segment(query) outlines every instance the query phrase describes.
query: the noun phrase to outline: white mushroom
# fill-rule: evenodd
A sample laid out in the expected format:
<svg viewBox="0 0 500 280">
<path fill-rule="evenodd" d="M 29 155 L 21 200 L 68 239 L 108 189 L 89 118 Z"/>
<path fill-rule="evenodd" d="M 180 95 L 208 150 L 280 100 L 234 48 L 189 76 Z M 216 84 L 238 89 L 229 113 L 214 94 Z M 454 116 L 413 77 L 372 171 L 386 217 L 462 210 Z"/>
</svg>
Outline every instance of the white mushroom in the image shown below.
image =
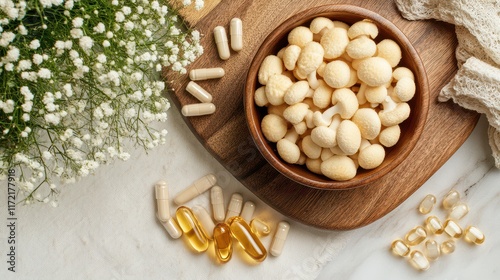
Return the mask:
<svg viewBox="0 0 500 280">
<path fill-rule="evenodd" d="M 286 109 L 284 110 L 283 115 L 284 118 L 293 125 L 295 125 L 303 121 L 308 111 L 309 107 L 307 104 L 303 103 L 297 103 L 295 104 L 290 106 Z"/>
<path fill-rule="evenodd" d="M 309 84 L 309 86 L 313 89 L 317 89 L 320 85 L 319 80 L 317 78 L 317 71 L 315 70 L 307 75 L 307 80 Z"/>
<path fill-rule="evenodd" d="M 378 57 L 373 57 L 364 59 L 359 63 L 357 71 L 358 77 L 360 80 L 370 86 L 374 87 L 384 85 L 388 83 L 392 80 L 392 68 L 390 64 L 384 58 Z"/>
<path fill-rule="evenodd" d="M 324 50 L 322 46 L 317 42 L 311 41 L 304 46 L 301 51 L 297 61 L 297 69 L 300 75 L 303 75 L 307 77 L 307 75 L 316 70 L 320 66 L 323 61 Z"/>
<path fill-rule="evenodd" d="M 398 67 L 394 69 L 393 73 L 393 77 L 395 81 L 399 81 L 401 78 L 406 77 L 410 78 L 413 80 L 415 80 L 414 74 L 413 73 L 409 68 L 405 67 Z"/>
<path fill-rule="evenodd" d="M 359 166 L 367 170 L 376 168 L 384 161 L 385 157 L 385 151 L 384 147 L 378 144 L 371 144 L 367 139 L 363 139 L 359 152 L 357 159 Z"/>
<path fill-rule="evenodd" d="M 399 140 L 401 132 L 399 125 L 395 125 L 383 129 L 380 133 L 378 139 L 378 140 L 383 146 L 387 147 L 391 147 L 395 145 Z"/>
<path fill-rule="evenodd" d="M 333 90 L 330 86 L 328 86 L 324 80 L 319 80 L 319 85 L 314 91 L 313 97 L 312 98 L 314 105 L 322 109 L 327 108 L 330 104 L 331 106 L 331 101 Z"/>
<path fill-rule="evenodd" d="M 371 103 L 375 104 L 379 104 L 383 102 L 387 96 L 388 94 L 387 88 L 384 86 L 373 87 L 367 86 L 365 92 L 364 92 L 366 100 Z"/>
<path fill-rule="evenodd" d="M 285 120 L 281 117 L 277 115 L 273 114 L 268 114 L 262 119 L 261 124 L 262 133 L 267 140 L 271 142 L 276 142 L 280 140 L 284 137 L 287 132 L 287 124 Z"/>
<path fill-rule="evenodd" d="M 377 113 L 374 109 L 368 108 L 359 108 L 353 116 L 351 120 L 357 125 L 360 131 L 362 137 L 369 140 L 375 139 L 379 134 L 381 130 L 381 122 Z"/>
<path fill-rule="evenodd" d="M 342 151 L 347 155 L 351 155 L 355 154 L 358 150 L 360 146 L 361 140 L 361 135 L 360 131 L 358 127 L 355 123 L 350 120 L 343 120 L 338 127 L 336 136 L 337 138 L 337 144 Z"/>
<path fill-rule="evenodd" d="M 308 43 L 313 41 L 313 34 L 309 28 L 302 26 L 298 26 L 291 30 L 289 34 L 288 35 L 288 41 L 290 45 L 296 45 L 302 48 Z"/>
<path fill-rule="evenodd" d="M 396 67 L 399 63 L 402 57 L 402 54 L 400 46 L 394 41 L 390 39 L 385 39 L 383 40 L 377 44 L 377 51 L 376 56 L 386 59 L 392 67 Z"/>
<path fill-rule="evenodd" d="M 349 89 L 344 88 L 335 90 L 332 96 L 332 103 L 335 104 L 323 112 L 317 111 L 313 113 L 313 121 L 316 126 L 329 126 L 331 123 L 334 115 L 339 114 L 344 119 L 350 119 L 358 109 L 359 105 L 358 105 L 356 97 L 354 93 Z"/>
<path fill-rule="evenodd" d="M 326 66 L 326 62 L 323 61 L 320 65 L 316 71 L 318 76 L 323 77 L 324 77 L 324 70 Z"/>
<path fill-rule="evenodd" d="M 277 143 L 277 149 L 278 153 L 283 160 L 288 163 L 294 164 L 298 162 L 301 154 L 300 148 L 295 144 L 299 136 L 297 132 L 292 127 L 286 134 L 283 139 L 280 139 Z"/>
<path fill-rule="evenodd" d="M 323 149 L 321 153 L 320 158 L 323 162 L 324 161 L 330 158 L 334 155 L 336 155 L 329 149 Z"/>
<path fill-rule="evenodd" d="M 301 49 L 299 46 L 295 45 L 290 45 L 284 50 L 283 55 L 283 61 L 285 68 L 291 71 L 295 69 L 298 58 L 300 55 Z"/>
<path fill-rule="evenodd" d="M 314 143 L 323 148 L 330 148 L 336 146 L 337 144 L 336 136 L 338 127 L 341 122 L 340 116 L 336 115 L 333 119 L 329 126 L 318 126 L 311 130 L 311 138 Z"/>
<path fill-rule="evenodd" d="M 325 68 L 323 72 L 323 79 L 330 87 L 335 88 L 342 88 L 346 86 L 350 82 L 351 78 L 351 71 L 349 65 L 345 62 L 340 60 L 336 60 L 326 64 Z"/>
<path fill-rule="evenodd" d="M 350 27 L 347 23 L 340 21 L 333 21 L 335 29 L 336 28 L 341 28 L 347 31 Z"/>
<path fill-rule="evenodd" d="M 356 176 L 357 169 L 356 165 L 353 160 L 346 156 L 338 155 L 334 155 L 327 160 L 322 162 L 321 167 L 321 173 L 333 180 L 342 181 L 350 180 Z"/>
<path fill-rule="evenodd" d="M 264 59 L 261 64 L 258 73 L 258 79 L 260 84 L 262 85 L 266 85 L 269 78 L 269 77 L 277 74 L 281 74 L 283 71 L 283 63 L 281 59 L 277 56 L 273 55 L 270 55 L 265 58 Z"/>
<path fill-rule="evenodd" d="M 402 122 L 408 118 L 410 114 L 410 109 L 409 105 L 405 102 L 397 103 L 392 100 L 388 95 L 385 100 L 382 104 L 383 108 L 379 113 L 379 117 L 381 121 L 382 125 L 388 127 L 396 125 Z"/>
<path fill-rule="evenodd" d="M 329 29 L 325 32 L 321 38 L 320 43 L 324 50 L 324 59 L 334 59 L 340 57 L 344 53 L 349 42 L 349 38 L 345 29 L 339 28 L 332 28 L 334 29 Z"/>
<path fill-rule="evenodd" d="M 309 170 L 314 173 L 318 174 L 322 174 L 321 169 L 322 160 L 319 158 L 315 159 L 307 158 L 305 163 L 308 170 Z"/>
<path fill-rule="evenodd" d="M 300 135 L 304 134 L 307 130 L 308 129 L 307 125 L 305 121 L 303 121 L 299 123 L 294 125 L 293 126 L 296 132 Z"/>
<path fill-rule="evenodd" d="M 302 150 L 307 157 L 312 159 L 316 159 L 320 157 L 322 148 L 313 142 L 310 135 L 303 137 L 301 144 Z"/>
<path fill-rule="evenodd" d="M 368 87 L 366 83 L 361 83 L 360 87 L 356 95 L 358 102 L 359 105 L 363 105 L 367 102 L 366 95 L 365 95 L 367 87 Z"/>
<path fill-rule="evenodd" d="M 353 40 L 349 42 L 349 43 L 346 48 L 346 53 L 353 59 L 361 59 L 371 57 L 375 54 L 377 50 L 377 46 L 375 42 L 373 40 L 366 36 L 360 36 Z"/>
<path fill-rule="evenodd" d="M 292 105 L 301 102 L 305 99 L 309 92 L 310 87 L 307 81 L 298 81 L 288 88 L 284 96 L 284 102 L 288 104 L 288 105 Z"/>
<path fill-rule="evenodd" d="M 313 34 L 318 34 L 322 35 L 327 29 L 331 29 L 334 28 L 334 24 L 332 20 L 328 18 L 324 17 L 316 17 L 311 21 L 310 25 L 310 29 Z"/>
<path fill-rule="evenodd" d="M 254 100 L 257 106 L 262 107 L 266 106 L 269 102 L 268 101 L 265 92 L 265 86 L 261 86 L 255 91 L 254 96 Z"/>
<path fill-rule="evenodd" d="M 376 38 L 378 34 L 378 29 L 376 25 L 372 22 L 369 20 L 362 20 L 364 21 L 359 21 L 350 26 L 348 32 L 347 30 L 347 35 L 351 40 L 361 36 L 368 36 L 372 39 Z"/>
<path fill-rule="evenodd" d="M 270 104 L 275 105 L 279 105 L 284 103 L 284 97 L 285 93 L 293 84 L 292 80 L 288 77 L 280 74 L 275 74 L 277 75 L 273 75 L 268 79 L 265 90 L 266 96 Z"/>
<path fill-rule="evenodd" d="M 398 81 L 394 87 L 394 94 L 398 96 L 399 100 L 403 102 L 406 102 L 412 99 L 415 94 L 416 90 L 416 86 L 414 80 L 408 77 L 403 77 Z"/>
</svg>

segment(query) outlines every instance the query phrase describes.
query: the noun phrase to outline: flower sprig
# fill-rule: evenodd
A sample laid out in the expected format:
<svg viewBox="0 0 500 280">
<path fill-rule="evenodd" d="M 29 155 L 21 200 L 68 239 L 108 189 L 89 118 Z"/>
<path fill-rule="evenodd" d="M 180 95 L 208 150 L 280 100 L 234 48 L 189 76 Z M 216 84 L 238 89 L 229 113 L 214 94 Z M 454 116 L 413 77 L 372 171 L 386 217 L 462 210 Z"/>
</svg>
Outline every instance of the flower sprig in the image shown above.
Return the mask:
<svg viewBox="0 0 500 280">
<path fill-rule="evenodd" d="M 115 159 L 127 160 L 130 156 L 124 149 L 124 143 L 131 140 L 137 145 L 149 150 L 164 142 L 167 131 L 155 129 L 154 123 L 166 121 L 169 102 L 162 94 L 166 84 L 158 78 L 163 67 L 186 74 L 186 67 L 203 53 L 199 32 L 188 28 L 180 21 L 177 12 L 159 1 L 139 0 L 38 0 L 21 1 L 0 0 L 0 179 L 6 176 L 9 168 L 19 169 L 19 197 L 27 203 L 42 201 L 56 205 L 57 181 L 72 182 L 91 173 L 102 164 L 106 164 Z M 203 1 L 195 1 L 196 8 L 203 7 Z"/>
</svg>

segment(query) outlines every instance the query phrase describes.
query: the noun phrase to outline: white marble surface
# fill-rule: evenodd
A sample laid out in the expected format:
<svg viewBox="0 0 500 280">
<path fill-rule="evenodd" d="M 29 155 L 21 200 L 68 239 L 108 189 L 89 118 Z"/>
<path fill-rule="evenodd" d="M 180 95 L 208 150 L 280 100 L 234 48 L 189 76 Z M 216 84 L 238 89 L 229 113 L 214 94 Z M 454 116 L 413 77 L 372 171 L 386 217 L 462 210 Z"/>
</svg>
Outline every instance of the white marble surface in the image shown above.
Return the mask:
<svg viewBox="0 0 500 280">
<path fill-rule="evenodd" d="M 482 118 L 471 136 L 450 160 L 416 192 L 391 213 L 370 225 L 351 231 L 326 231 L 313 228 L 291 221 L 291 230 L 283 254 L 279 257 L 270 256 L 260 264 L 244 262 L 241 251 L 236 247 L 232 260 L 223 266 L 215 262 L 212 247 L 207 253 L 197 254 L 190 251 L 184 241 L 171 239 L 154 217 L 155 210 L 153 184 L 161 178 L 170 184 L 170 193 L 174 195 L 196 179 L 208 173 L 215 173 L 228 203 L 230 194 L 235 191 L 242 193 L 245 200 L 253 200 L 257 206 L 256 215 L 274 224 L 285 218 L 265 205 L 231 176 L 197 141 L 182 121 L 176 108 L 171 108 L 165 127 L 169 130 L 168 143 L 147 155 L 141 150 L 134 151 L 130 160 L 99 168 L 95 175 L 88 177 L 76 184 L 64 187 L 57 208 L 45 205 L 17 206 L 16 249 L 16 273 L 8 271 L 6 251 L 8 247 L 6 226 L 2 224 L 0 232 L 0 279 L 258 279 L 496 279 L 500 278 L 498 262 L 500 258 L 500 220 L 497 216 L 500 212 L 500 171 L 494 168 L 486 135 L 486 121 Z M 427 193 L 434 193 L 439 199 L 452 188 L 459 190 L 472 209 L 462 224 L 475 224 L 485 232 L 487 241 L 481 246 L 471 246 L 460 240 L 454 253 L 434 261 L 427 272 L 416 272 L 404 259 L 393 256 L 388 249 L 393 239 L 403 236 L 409 229 L 423 221 L 424 216 L 417 214 L 416 206 Z M 6 191 L 2 190 L 0 205 L 0 221 L 7 225 L 6 208 Z M 209 197 L 206 193 L 187 204 L 209 206 Z M 265 237 L 262 241 L 267 248 L 272 238 Z M 442 217 L 443 213 L 436 209 L 435 214 Z"/>
</svg>

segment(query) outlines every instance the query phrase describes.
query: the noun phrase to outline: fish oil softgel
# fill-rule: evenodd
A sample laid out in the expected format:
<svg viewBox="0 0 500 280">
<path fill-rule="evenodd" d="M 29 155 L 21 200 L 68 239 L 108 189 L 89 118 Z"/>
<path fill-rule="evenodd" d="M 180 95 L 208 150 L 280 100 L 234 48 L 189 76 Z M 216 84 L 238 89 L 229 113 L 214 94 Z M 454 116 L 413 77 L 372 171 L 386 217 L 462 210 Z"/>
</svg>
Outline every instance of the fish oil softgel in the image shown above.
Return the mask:
<svg viewBox="0 0 500 280">
<path fill-rule="evenodd" d="M 408 245 L 403 241 L 399 239 L 398 239 L 394 241 L 393 242 L 391 245 L 391 249 L 394 254 L 399 256 L 403 257 L 407 256 L 410 252 L 410 249 Z"/>
<path fill-rule="evenodd" d="M 231 258 L 233 249 L 232 244 L 231 228 L 225 223 L 218 223 L 215 227 L 213 232 L 213 236 L 215 251 L 217 257 L 220 262 L 224 263 L 228 262 Z"/>
<path fill-rule="evenodd" d="M 443 254 L 450 254 L 454 252 L 455 250 L 455 241 L 451 239 L 445 241 L 440 245 L 440 249 Z"/>
<path fill-rule="evenodd" d="M 230 218 L 228 222 L 231 230 L 231 234 L 238 242 L 247 254 L 249 256 L 254 260 L 258 262 L 262 262 L 267 256 L 267 251 L 263 245 L 260 240 L 251 230 L 249 225 L 239 216 L 235 216 Z"/>
<path fill-rule="evenodd" d="M 409 261 L 412 266 L 418 270 L 420 270 L 424 271 L 428 269 L 429 269 L 430 265 L 429 261 L 421 251 L 415 250 L 410 253 L 410 256 Z"/>
<path fill-rule="evenodd" d="M 419 244 L 424 241 L 427 236 L 427 233 L 425 229 L 421 226 L 417 226 L 411 230 L 406 234 L 404 240 L 407 245 L 412 246 Z"/>
<path fill-rule="evenodd" d="M 197 218 L 189 208 L 184 206 L 180 206 L 176 212 L 176 217 L 180 227 L 182 230 L 187 240 L 194 250 L 198 252 L 203 252 L 207 250 L 209 246 L 209 240 L 206 233 Z"/>
<path fill-rule="evenodd" d="M 426 219 L 425 224 L 430 233 L 439 235 L 439 234 L 443 233 L 444 229 L 443 225 L 437 216 L 430 216 Z"/>
<path fill-rule="evenodd" d="M 446 209 L 451 209 L 460 199 L 460 194 L 455 190 L 451 190 L 451 191 L 447 193 L 443 199 L 442 204 L 443 208 Z"/>
<path fill-rule="evenodd" d="M 434 260 L 438 259 L 441 253 L 440 246 L 435 240 L 431 239 L 430 239 L 425 242 L 425 250 L 424 252 L 426 257 L 430 260 Z"/>
<path fill-rule="evenodd" d="M 429 194 L 422 200 L 418 208 L 419 212 L 423 214 L 427 214 L 431 212 L 436 202 L 436 197 L 433 195 Z"/>
<path fill-rule="evenodd" d="M 476 227 L 472 226 L 468 226 L 465 231 L 464 233 L 464 237 L 466 241 L 479 245 L 483 243 L 485 239 L 483 232 Z"/>
<path fill-rule="evenodd" d="M 266 236 L 270 234 L 271 232 L 271 227 L 269 227 L 266 223 L 261 220 L 257 218 L 255 218 L 251 220 L 250 225 L 251 230 L 256 234 L 260 236 Z"/>
</svg>

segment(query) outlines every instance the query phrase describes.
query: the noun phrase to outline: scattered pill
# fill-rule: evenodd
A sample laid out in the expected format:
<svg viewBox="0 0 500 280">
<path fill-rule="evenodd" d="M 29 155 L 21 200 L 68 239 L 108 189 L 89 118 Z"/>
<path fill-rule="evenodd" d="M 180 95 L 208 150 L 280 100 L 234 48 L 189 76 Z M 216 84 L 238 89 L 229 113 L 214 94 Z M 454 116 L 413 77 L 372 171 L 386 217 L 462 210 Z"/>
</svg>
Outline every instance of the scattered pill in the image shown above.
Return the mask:
<svg viewBox="0 0 500 280">
<path fill-rule="evenodd" d="M 425 229 L 421 226 L 417 226 L 411 230 L 406 234 L 404 239 L 406 244 L 410 246 L 414 246 L 418 244 L 419 244 L 426 239 L 427 235 L 427 233 Z"/>
<path fill-rule="evenodd" d="M 193 213 L 189 208 L 184 206 L 180 206 L 176 212 L 176 216 L 178 223 L 190 245 L 198 252 L 203 252 L 207 250 L 209 245 L 209 241 L 206 233 L 203 229 L 200 223 L 196 217 Z"/>
<path fill-rule="evenodd" d="M 252 231 L 256 234 L 260 236 L 266 236 L 270 234 L 271 232 L 271 227 L 266 224 L 268 223 L 266 223 L 261 220 L 257 218 L 255 218 L 251 220 L 250 225 Z"/>
<path fill-rule="evenodd" d="M 232 240 L 230 226 L 225 223 L 218 223 L 215 227 L 213 232 L 213 236 L 215 251 L 217 258 L 220 262 L 224 263 L 228 262 L 231 258 L 233 249 L 232 248 Z"/>
<path fill-rule="evenodd" d="M 426 219 L 425 224 L 430 233 L 435 234 L 439 234 L 443 233 L 444 230 L 442 222 L 435 216 L 430 216 Z"/>
<path fill-rule="evenodd" d="M 225 30 L 224 27 L 220 26 L 216 26 L 213 31 L 216 44 L 219 56 L 222 60 L 228 60 L 230 56 L 230 52 L 229 48 L 227 35 Z"/>
<path fill-rule="evenodd" d="M 410 256 L 409 261 L 412 266 L 418 270 L 422 270 L 424 271 L 430 268 L 430 264 L 428 260 L 424 255 L 424 254 L 417 250 L 410 252 Z"/>
<path fill-rule="evenodd" d="M 243 199 L 240 193 L 234 193 L 231 197 L 228 207 L 227 206 L 226 221 L 227 221 L 232 217 L 241 215 L 240 214 L 242 209 Z"/>
<path fill-rule="evenodd" d="M 270 252 L 273 256 L 277 257 L 277 256 L 281 255 L 290 227 L 289 223 L 284 221 L 282 221 L 278 223 L 276 231 L 270 247 Z"/>
<path fill-rule="evenodd" d="M 167 232 L 172 238 L 177 239 L 181 237 L 182 235 L 182 231 L 177 223 L 174 218 L 175 217 L 171 217 L 165 222 L 160 221 L 160 222 Z M 158 216 L 157 214 L 157 218 L 159 219 Z"/>
<path fill-rule="evenodd" d="M 205 208 L 199 205 L 196 205 L 191 209 L 200 223 L 204 230 L 207 235 L 208 239 L 211 240 L 213 239 L 213 234 L 215 226 L 215 225 L 210 215 Z"/>
<path fill-rule="evenodd" d="M 392 252 L 396 255 L 403 257 L 408 255 L 410 251 L 410 249 L 402 240 L 398 239 L 392 242 L 391 247 Z"/>
<path fill-rule="evenodd" d="M 419 205 L 419 209 L 418 207 L 419 212 L 423 214 L 427 214 L 431 212 L 436 202 L 436 198 L 434 195 L 430 194 L 423 199 Z"/>
<path fill-rule="evenodd" d="M 186 87 L 186 91 L 187 91 L 202 103 L 210 103 L 212 100 L 212 95 L 209 93 L 199 85 L 196 83 L 192 81 L 190 81 Z"/>
<path fill-rule="evenodd" d="M 248 223 L 251 221 L 255 210 L 255 204 L 251 201 L 247 201 L 243 206 L 240 216 Z"/>
<path fill-rule="evenodd" d="M 428 260 L 435 260 L 439 258 L 440 254 L 440 247 L 438 243 L 434 240 L 432 239 L 430 239 L 425 242 L 425 244 L 424 253 Z"/>
<path fill-rule="evenodd" d="M 265 248 L 258 237 L 252 232 L 248 224 L 239 216 L 235 216 L 228 221 L 230 226 L 231 234 L 238 242 L 244 250 L 252 259 L 256 261 L 261 262 L 267 257 L 267 252 Z"/>
<path fill-rule="evenodd" d="M 450 236 L 454 238 L 459 238 L 463 235 L 463 231 L 461 227 L 453 220 L 447 219 L 444 224 L 444 231 Z"/>
<path fill-rule="evenodd" d="M 224 202 L 222 188 L 218 186 L 213 186 L 211 189 L 211 201 L 214 220 L 220 223 L 224 221 L 225 219 L 225 215 Z"/>
<path fill-rule="evenodd" d="M 223 77 L 225 74 L 225 72 L 223 68 L 218 67 L 216 68 L 206 68 L 194 69 L 190 71 L 189 76 L 192 81 L 206 80 L 209 79 L 215 79 Z"/>
<path fill-rule="evenodd" d="M 451 190 L 451 191 L 447 193 L 443 199 L 443 200 L 442 204 L 445 209 L 451 209 L 460 199 L 460 194 L 455 190 Z"/>
<path fill-rule="evenodd" d="M 183 106 L 181 110 L 182 114 L 187 117 L 196 116 L 200 116 L 212 114 L 215 112 L 216 108 L 214 104 L 212 103 L 198 103 L 196 104 L 188 104 Z"/>
<path fill-rule="evenodd" d="M 440 249 L 443 254 L 450 254 L 454 252 L 455 250 L 455 241 L 451 239 L 445 241 L 440 245 Z"/>
<path fill-rule="evenodd" d="M 242 23 L 241 19 L 237 18 L 233 18 L 230 22 L 230 29 L 231 47 L 234 51 L 238 51 L 242 50 L 243 46 L 243 30 Z"/>
<path fill-rule="evenodd" d="M 469 210 L 469 209 L 468 205 L 463 202 L 458 202 L 452 207 L 450 212 L 448 218 L 453 220 L 458 221 L 468 214 Z"/>
<path fill-rule="evenodd" d="M 174 202 L 178 205 L 184 204 L 185 203 L 196 197 L 210 188 L 216 183 L 216 178 L 213 174 L 209 174 L 204 176 L 197 180 L 188 187 L 181 192 L 174 198 Z"/>
<path fill-rule="evenodd" d="M 479 245 L 483 243 L 485 239 L 485 237 L 481 230 L 480 230 L 476 227 L 472 226 L 468 226 L 465 231 L 464 236 L 465 240 L 474 244 Z"/>
<path fill-rule="evenodd" d="M 164 181 L 160 181 L 155 184 L 155 195 L 157 203 L 157 215 L 158 219 L 162 222 L 167 222 L 171 217 L 171 216 L 169 208 L 168 187 L 166 182 Z"/>
</svg>

